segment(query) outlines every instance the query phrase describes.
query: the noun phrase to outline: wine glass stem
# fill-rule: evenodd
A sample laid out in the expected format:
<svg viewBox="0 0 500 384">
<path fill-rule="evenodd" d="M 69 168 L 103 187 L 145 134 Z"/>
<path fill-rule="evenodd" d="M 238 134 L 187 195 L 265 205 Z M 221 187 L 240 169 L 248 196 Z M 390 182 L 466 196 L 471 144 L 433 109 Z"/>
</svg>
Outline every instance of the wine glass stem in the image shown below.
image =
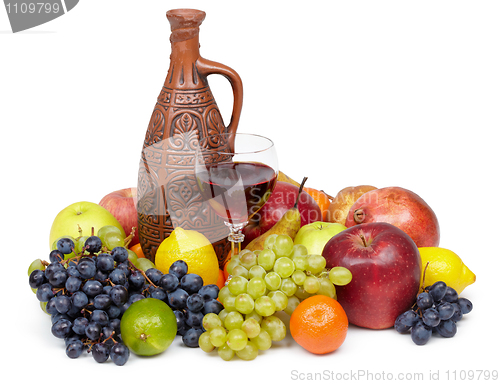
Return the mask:
<svg viewBox="0 0 500 384">
<path fill-rule="evenodd" d="M 230 230 L 230 235 L 229 233 L 228 238 L 231 243 L 231 255 L 234 256 L 239 254 L 241 250 L 241 244 L 244 239 L 244 234 L 242 234 L 242 229 L 247 225 L 248 221 L 247 222 L 236 224 L 225 222 L 226 226 L 228 226 Z"/>
</svg>

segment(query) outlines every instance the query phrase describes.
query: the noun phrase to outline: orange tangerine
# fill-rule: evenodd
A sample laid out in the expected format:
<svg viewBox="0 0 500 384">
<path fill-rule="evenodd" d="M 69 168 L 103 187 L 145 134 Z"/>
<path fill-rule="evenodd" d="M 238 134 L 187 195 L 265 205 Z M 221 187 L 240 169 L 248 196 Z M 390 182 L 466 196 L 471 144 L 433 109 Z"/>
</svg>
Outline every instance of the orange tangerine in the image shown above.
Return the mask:
<svg viewBox="0 0 500 384">
<path fill-rule="evenodd" d="M 130 250 L 134 252 L 138 257 L 139 258 L 145 258 L 145 256 L 142 250 L 141 244 L 139 243 L 138 243 L 131 247 L 130 246 Z"/>
<path fill-rule="evenodd" d="M 224 265 L 223 274 L 224 272 L 224 279 L 227 280 L 229 276 L 229 274 L 227 270 L 228 263 L 227 261 Z"/>
<path fill-rule="evenodd" d="M 222 257 L 220 260 L 220 264 L 219 262 L 220 268 L 224 270 L 225 265 L 231 260 L 232 256 L 232 252 L 230 249 L 226 255 L 222 255 Z"/>
<path fill-rule="evenodd" d="M 222 289 L 222 287 L 224 287 L 226 279 L 224 275 L 224 271 L 221 269 L 219 269 L 219 273 L 218 278 L 216 285 L 220 288 L 218 289 Z"/>
<path fill-rule="evenodd" d="M 302 301 L 291 314 L 289 329 L 294 340 L 305 349 L 314 354 L 324 354 L 332 352 L 339 348 L 345 340 L 348 328 L 348 319 L 344 310 L 337 300 L 331 298 L 323 295 L 313 295 Z"/>
<path fill-rule="evenodd" d="M 315 200 L 319 207 L 321 211 L 322 215 L 322 220 L 326 222 L 326 214 L 330 205 L 330 200 L 327 194 L 323 191 L 308 187 L 304 187 L 303 190 L 307 192 Z"/>
</svg>

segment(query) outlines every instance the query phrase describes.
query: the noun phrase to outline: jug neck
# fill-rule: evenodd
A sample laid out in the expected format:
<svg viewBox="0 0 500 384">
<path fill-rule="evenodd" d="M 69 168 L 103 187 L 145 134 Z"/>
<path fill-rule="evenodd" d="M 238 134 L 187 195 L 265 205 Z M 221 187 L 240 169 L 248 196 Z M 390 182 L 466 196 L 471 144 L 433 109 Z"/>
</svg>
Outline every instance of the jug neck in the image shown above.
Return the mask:
<svg viewBox="0 0 500 384">
<path fill-rule="evenodd" d="M 188 64 L 196 62 L 200 56 L 199 34 L 190 39 L 179 41 L 172 41 L 171 44 L 172 51 L 171 52 L 170 60 L 179 63 Z"/>
<path fill-rule="evenodd" d="M 173 89 L 199 89 L 207 86 L 206 77 L 200 75 L 196 66 L 197 61 L 200 57 L 199 44 L 199 39 L 197 34 L 196 36 L 190 39 L 171 43 L 172 47 L 172 50 L 170 58 L 170 65 L 165 83 L 165 87 Z"/>
<path fill-rule="evenodd" d="M 192 9 L 175 9 L 167 12 L 167 17 L 171 26 L 171 32 L 170 39 L 172 51 L 170 58 L 170 66 L 165 84 L 168 88 L 189 89 L 194 89 L 206 86 L 206 79 L 201 78 L 196 68 L 196 62 L 200 58 L 199 43 L 199 28 L 205 17 L 205 12 Z"/>
</svg>

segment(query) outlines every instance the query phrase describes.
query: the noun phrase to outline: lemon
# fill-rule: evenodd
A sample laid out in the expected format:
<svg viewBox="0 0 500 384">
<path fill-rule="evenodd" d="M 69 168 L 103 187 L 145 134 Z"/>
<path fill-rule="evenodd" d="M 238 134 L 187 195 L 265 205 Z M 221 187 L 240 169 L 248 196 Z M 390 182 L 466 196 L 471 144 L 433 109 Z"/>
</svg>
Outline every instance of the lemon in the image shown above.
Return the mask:
<svg viewBox="0 0 500 384">
<path fill-rule="evenodd" d="M 184 260 L 188 266 L 188 273 L 193 273 L 198 275 L 202 278 L 205 285 L 212 284 L 216 284 L 219 276 L 219 266 L 218 259 L 212 244 L 203 234 L 194 230 L 185 230 L 178 226 L 160 245 L 155 256 L 155 265 L 162 273 L 167 273 L 172 263 L 178 260 Z"/>
<path fill-rule="evenodd" d="M 177 321 L 175 315 L 172 310 L 166 303 L 161 300 L 153 298 L 147 298 L 135 302 L 125 311 L 120 322 L 121 336 L 124 344 L 134 353 L 141 356 L 150 356 L 158 354 L 166 350 L 172 344 L 177 332 Z"/>
<path fill-rule="evenodd" d="M 455 289 L 459 295 L 467 286 L 477 281 L 474 273 L 466 266 L 458 255 L 450 250 L 439 247 L 420 247 L 419 250 L 422 262 L 422 270 L 421 285 L 429 286 L 438 281 L 443 281 L 449 286 Z M 422 283 L 424 271 L 425 270 L 425 282 Z M 428 262 L 430 262 L 426 269 L 425 268 Z"/>
</svg>

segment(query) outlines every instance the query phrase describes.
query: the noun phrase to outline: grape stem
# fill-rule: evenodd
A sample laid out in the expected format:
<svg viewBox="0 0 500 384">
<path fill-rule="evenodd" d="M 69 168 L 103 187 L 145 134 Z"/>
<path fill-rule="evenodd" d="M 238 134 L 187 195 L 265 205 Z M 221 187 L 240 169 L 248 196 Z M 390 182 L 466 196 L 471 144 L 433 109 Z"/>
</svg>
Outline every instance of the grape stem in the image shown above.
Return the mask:
<svg viewBox="0 0 500 384">
<path fill-rule="evenodd" d="M 136 227 L 132 227 L 131 233 L 124 239 L 124 244 L 125 248 L 129 248 L 128 247 L 133 238 L 135 234 Z"/>
<path fill-rule="evenodd" d="M 64 288 L 60 288 L 52 289 L 52 291 L 54 294 L 55 295 L 60 292 L 63 292 L 61 293 L 65 294 L 65 288 L 63 287 Z"/>
<path fill-rule="evenodd" d="M 422 281 L 422 285 L 421 288 L 423 292 L 425 288 L 425 276 L 427 268 L 428 267 L 430 262 L 428 261 L 425 266 L 424 268 Z"/>
<path fill-rule="evenodd" d="M 140 272 L 143 276 L 153 287 L 157 288 L 157 287 L 149 278 L 144 271 L 135 266 L 133 263 L 130 263 L 131 267 L 136 270 Z"/>
<path fill-rule="evenodd" d="M 114 344 L 115 344 L 119 343 L 112 337 L 115 335 L 115 331 L 113 331 L 110 336 L 105 339 L 101 341 L 100 338 L 100 336 L 98 340 L 93 341 L 87 338 L 85 340 L 87 341 L 84 341 L 84 345 L 88 346 L 88 348 L 87 352 L 90 353 L 94 345 L 102 343 L 104 343 L 109 340 L 112 340 Z"/>
<path fill-rule="evenodd" d="M 110 336 L 103 340 L 102 339 L 102 343 L 104 343 L 109 340 L 112 340 L 116 345 L 117 341 L 113 339 L 114 334 L 115 336 L 115 331 L 113 331 Z"/>
<path fill-rule="evenodd" d="M 428 265 L 429 267 L 429 262 L 427 262 L 424 268 L 422 282 L 421 290 L 424 291 L 425 291 L 425 276 Z M 418 314 L 421 319 L 423 315 L 423 311 L 421 308 L 420 309 L 416 303 L 411 308 Z M 418 294 L 417 295 L 418 297 Z"/>
<path fill-rule="evenodd" d="M 84 253 L 89 247 L 88 245 L 83 247 L 81 252 L 74 257 L 60 261 L 61 264 L 69 264 L 69 262 L 76 260 L 77 264 L 84 254 Z M 71 248 L 72 252 L 75 253 L 75 249 L 73 248 Z"/>
<path fill-rule="evenodd" d="M 416 309 L 417 310 L 414 310 L 418 315 L 421 319 L 423 316 L 423 310 L 417 306 Z"/>
</svg>

